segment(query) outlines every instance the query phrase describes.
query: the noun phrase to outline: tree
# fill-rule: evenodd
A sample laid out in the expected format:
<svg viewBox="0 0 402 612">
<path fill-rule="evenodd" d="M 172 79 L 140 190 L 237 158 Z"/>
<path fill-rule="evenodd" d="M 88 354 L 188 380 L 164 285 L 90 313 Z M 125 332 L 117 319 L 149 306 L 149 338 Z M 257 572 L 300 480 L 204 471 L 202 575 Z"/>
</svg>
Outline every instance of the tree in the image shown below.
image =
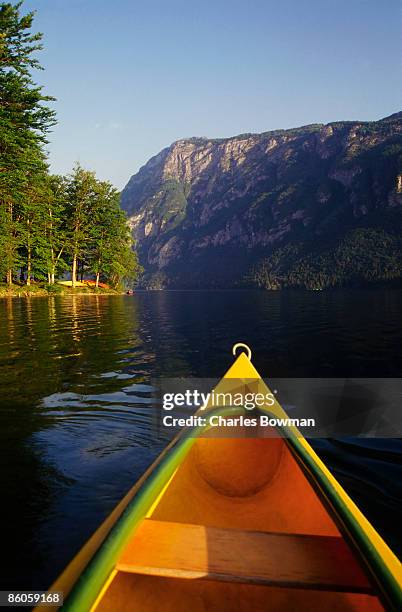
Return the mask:
<svg viewBox="0 0 402 612">
<path fill-rule="evenodd" d="M 99 286 L 99 281 L 101 276 L 115 287 L 123 280 L 136 277 L 140 269 L 136 256 L 132 250 L 132 241 L 125 214 L 120 207 L 120 193 L 108 182 L 96 181 L 93 205 L 93 212 L 91 216 L 93 223 L 91 230 L 91 247 L 89 257 L 89 266 L 96 279 L 96 286 Z"/>
<path fill-rule="evenodd" d="M 30 285 L 33 277 L 39 280 L 47 279 L 48 284 L 54 284 L 57 270 L 65 269 L 65 261 L 61 258 L 66 249 L 66 221 L 65 217 L 66 201 L 66 180 L 62 177 L 49 175 L 45 167 L 42 172 L 30 178 L 21 206 L 20 237 L 20 245 L 26 272 L 26 284 Z"/>
<path fill-rule="evenodd" d="M 92 215 L 94 204 L 94 198 L 96 186 L 96 181 L 94 173 L 84 169 L 77 163 L 67 181 L 67 230 L 66 234 L 69 250 L 71 257 L 71 274 L 72 286 L 76 287 L 77 277 L 78 261 L 80 257 L 84 258 L 90 244 L 91 234 Z"/>
<path fill-rule="evenodd" d="M 45 278 L 46 268 L 46 258 L 44 254 L 47 246 L 45 233 L 45 229 L 47 212 L 47 202 L 49 198 L 47 167 L 40 156 L 37 162 L 36 167 L 34 172 L 30 171 L 26 172 L 25 179 L 22 190 L 22 196 L 18 207 L 19 215 L 19 247 L 21 260 L 24 264 L 24 268 L 26 272 L 26 284 L 30 285 L 34 276 L 41 279 Z"/>
<path fill-rule="evenodd" d="M 134 243 L 128 226 L 125 212 L 123 212 L 118 203 L 113 212 L 112 221 L 110 225 L 109 232 L 105 245 L 103 260 L 103 271 L 107 280 L 114 288 L 118 288 L 123 282 L 136 280 L 143 270 L 139 263 L 137 254 L 134 250 Z"/>
<path fill-rule="evenodd" d="M 15 227 L 9 206 L 0 206 L 0 251 L 1 255 L 0 260 L 0 277 L 7 277 L 7 281 L 10 285 L 12 282 L 12 273 L 16 267 L 19 261 L 18 250 L 18 244 L 15 238 Z"/>
<path fill-rule="evenodd" d="M 66 246 L 71 258 L 71 272 L 72 286 L 76 287 L 78 266 L 79 261 L 83 270 L 85 266 L 95 275 L 96 284 L 98 288 L 101 277 L 116 287 L 125 279 L 135 278 L 141 270 L 136 255 L 132 249 L 132 241 L 125 214 L 120 207 L 118 191 L 109 182 L 97 180 L 94 173 L 84 169 L 77 163 L 68 179 L 66 192 L 67 232 Z"/>
<path fill-rule="evenodd" d="M 116 249 L 108 267 L 108 280 L 113 287 L 118 288 L 122 283 L 136 280 L 143 271 L 142 267 L 139 263 L 137 254 L 134 250 L 134 244 L 127 225 L 126 226 L 125 230 L 121 232 L 119 239 L 116 242 Z"/>
<path fill-rule="evenodd" d="M 55 121 L 55 113 L 43 103 L 54 99 L 42 94 L 42 88 L 34 84 L 31 74 L 32 70 L 41 68 L 34 54 L 42 48 L 40 42 L 43 34 L 31 32 L 34 13 L 20 14 L 21 2 L 14 4 L 2 2 L 0 6 L 0 174 L 1 244 L 7 259 L 6 281 L 11 284 L 13 275 L 20 263 L 18 254 L 19 242 L 19 221 L 21 217 L 20 206 L 27 188 L 27 181 L 43 166 L 44 160 L 43 146 L 46 142 L 46 134 Z"/>
<path fill-rule="evenodd" d="M 68 177 L 49 176 L 44 148 L 48 131 L 55 122 L 55 113 L 47 105 L 53 98 L 44 95 L 41 87 L 35 84 L 32 77 L 32 70 L 41 68 L 35 55 L 41 48 L 42 33 L 31 33 L 34 13 L 21 14 L 22 3 L 1 2 L 0 7 L 0 273 L 10 285 L 19 269 L 24 274 L 27 286 L 34 280 L 46 280 L 52 285 L 58 273 L 71 265 L 72 286 L 76 287 L 78 266 L 82 274 L 86 266 L 95 274 L 97 286 L 101 277 L 117 285 L 124 278 L 132 277 L 140 269 L 133 250 L 125 216 L 119 207 L 119 194 L 110 183 L 97 180 L 94 173 L 76 165 Z"/>
<path fill-rule="evenodd" d="M 91 232 L 91 245 L 89 253 L 89 266 L 91 270 L 95 275 L 96 283 L 96 287 L 98 287 L 101 274 L 106 274 L 109 262 L 113 258 L 114 240 L 118 224 L 119 210 L 119 192 L 108 182 L 96 181 L 93 203 L 93 208 Z"/>
<path fill-rule="evenodd" d="M 66 263 L 63 257 L 67 250 L 67 223 L 66 219 L 67 197 L 67 181 L 65 177 L 54 175 L 47 178 L 48 188 L 46 201 L 45 234 L 45 243 L 43 246 L 44 254 L 47 264 L 48 285 L 54 285 L 57 271 L 66 269 Z"/>
</svg>

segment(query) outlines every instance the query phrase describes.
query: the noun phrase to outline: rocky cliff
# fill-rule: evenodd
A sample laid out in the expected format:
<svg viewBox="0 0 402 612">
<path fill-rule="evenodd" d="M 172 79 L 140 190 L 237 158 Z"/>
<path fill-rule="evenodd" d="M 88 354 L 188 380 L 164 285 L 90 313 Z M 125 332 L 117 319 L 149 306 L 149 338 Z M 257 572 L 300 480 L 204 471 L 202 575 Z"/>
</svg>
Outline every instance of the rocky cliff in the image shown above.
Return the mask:
<svg viewBox="0 0 402 612">
<path fill-rule="evenodd" d="M 354 282 L 402 277 L 401 233 L 402 203 L 402 112 L 375 122 L 340 122 L 324 125 L 316 124 L 289 130 L 280 130 L 258 134 L 247 134 L 225 139 L 192 138 L 177 141 L 154 157 L 131 178 L 122 193 L 122 206 L 127 212 L 145 272 L 144 285 L 155 288 L 228 287 L 246 283 L 273 288 L 296 285 L 318 288 Z"/>
</svg>

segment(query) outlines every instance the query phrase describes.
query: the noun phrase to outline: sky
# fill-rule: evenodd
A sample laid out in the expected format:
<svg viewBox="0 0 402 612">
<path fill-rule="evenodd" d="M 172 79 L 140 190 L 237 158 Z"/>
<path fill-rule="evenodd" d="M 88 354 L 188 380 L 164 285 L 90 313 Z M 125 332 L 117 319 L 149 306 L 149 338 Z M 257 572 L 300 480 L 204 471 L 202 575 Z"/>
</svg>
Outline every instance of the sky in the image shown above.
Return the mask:
<svg viewBox="0 0 402 612">
<path fill-rule="evenodd" d="M 36 82 L 44 85 L 46 93 L 55 96 L 58 121 L 49 138 L 51 170 L 58 173 L 68 173 L 76 160 L 121 189 L 147 160 L 177 139 L 194 136 L 215 138 L 340 120 L 374 120 L 402 110 L 402 1 L 396 0 L 177 0 L 25 0 L 23 10 L 37 10 L 33 30 L 43 32 L 45 49 L 38 56 L 46 71 L 35 73 Z"/>
</svg>

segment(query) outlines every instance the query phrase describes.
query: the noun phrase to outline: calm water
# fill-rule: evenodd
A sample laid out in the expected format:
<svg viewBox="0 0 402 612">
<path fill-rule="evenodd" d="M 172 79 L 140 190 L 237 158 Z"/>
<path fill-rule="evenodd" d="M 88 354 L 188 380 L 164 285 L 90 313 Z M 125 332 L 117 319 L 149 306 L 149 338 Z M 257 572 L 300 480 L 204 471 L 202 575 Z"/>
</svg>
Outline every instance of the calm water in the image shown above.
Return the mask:
<svg viewBox="0 0 402 612">
<path fill-rule="evenodd" d="M 246 341 L 253 349 L 253 361 L 263 376 L 351 376 L 402 377 L 402 291 L 342 291 L 327 293 L 199 292 L 150 292 L 129 296 L 65 297 L 0 300 L 0 381 L 2 528 L 3 571 L 1 588 L 46 588 L 165 444 L 155 441 L 151 431 L 152 408 L 147 387 L 152 376 L 220 377 L 231 363 L 231 347 L 235 341 Z M 402 555 L 400 516 L 402 500 L 402 441 L 317 441 L 315 446 L 393 548 Z"/>
</svg>

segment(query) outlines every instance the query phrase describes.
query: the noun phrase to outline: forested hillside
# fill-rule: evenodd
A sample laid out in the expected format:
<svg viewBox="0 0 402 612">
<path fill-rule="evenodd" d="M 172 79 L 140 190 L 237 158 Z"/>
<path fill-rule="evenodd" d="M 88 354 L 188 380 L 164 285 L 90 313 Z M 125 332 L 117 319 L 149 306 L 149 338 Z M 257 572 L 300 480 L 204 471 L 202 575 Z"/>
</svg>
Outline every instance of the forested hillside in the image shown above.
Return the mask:
<svg viewBox="0 0 402 612">
<path fill-rule="evenodd" d="M 195 138 L 176 142 L 153 158 L 132 177 L 122 193 L 122 205 L 127 212 L 145 272 L 144 285 L 157 288 L 260 286 L 265 288 L 302 287 L 313 289 L 394 281 L 402 278 L 400 249 L 402 233 L 402 112 L 381 120 L 370 122 L 350 121 L 311 125 L 293 129 L 245 135 L 224 139 Z"/>
</svg>

